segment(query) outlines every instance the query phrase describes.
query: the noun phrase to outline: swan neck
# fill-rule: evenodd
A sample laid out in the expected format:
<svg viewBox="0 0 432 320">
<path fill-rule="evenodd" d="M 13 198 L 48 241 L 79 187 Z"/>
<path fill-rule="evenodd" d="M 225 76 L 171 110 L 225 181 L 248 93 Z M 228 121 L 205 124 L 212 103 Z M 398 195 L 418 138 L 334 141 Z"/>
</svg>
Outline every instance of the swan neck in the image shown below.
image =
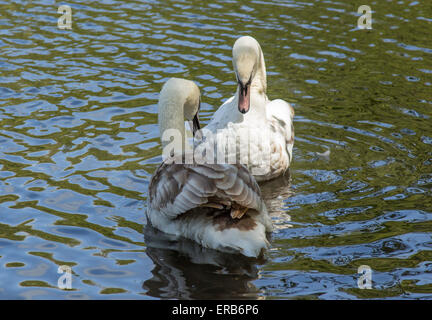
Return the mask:
<svg viewBox="0 0 432 320">
<path fill-rule="evenodd" d="M 164 148 L 169 145 L 174 148 L 175 155 L 179 155 L 183 153 L 184 149 L 185 134 L 184 115 L 184 107 L 185 99 L 182 97 L 167 95 L 160 98 L 159 105 L 158 119 L 162 146 Z"/>
<path fill-rule="evenodd" d="M 259 48 L 259 56 L 257 70 L 254 78 L 251 84 L 251 88 L 259 91 L 259 93 L 266 94 L 267 85 L 266 76 L 266 69 L 264 57 L 263 53 L 260 47 Z"/>
</svg>

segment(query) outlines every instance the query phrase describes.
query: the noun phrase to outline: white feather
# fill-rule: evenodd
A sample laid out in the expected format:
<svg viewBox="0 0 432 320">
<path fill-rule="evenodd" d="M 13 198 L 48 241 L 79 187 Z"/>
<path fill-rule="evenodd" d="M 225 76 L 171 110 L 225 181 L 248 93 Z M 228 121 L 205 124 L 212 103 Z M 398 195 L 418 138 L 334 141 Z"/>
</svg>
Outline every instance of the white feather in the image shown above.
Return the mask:
<svg viewBox="0 0 432 320">
<path fill-rule="evenodd" d="M 246 74 L 245 70 L 241 70 L 241 65 L 236 62 L 236 58 L 241 55 L 241 50 L 249 49 L 246 56 L 253 60 L 253 51 L 257 56 L 256 70 L 250 87 L 250 110 L 245 114 L 240 113 L 238 109 L 239 93 L 238 88 L 235 95 L 221 105 L 205 128 L 206 139 L 225 145 L 219 147 L 228 154 L 228 148 L 232 146 L 228 138 L 244 137 L 246 132 L 249 136 L 249 143 L 245 143 L 237 138 L 234 158 L 241 163 L 245 164 L 258 181 L 265 181 L 276 177 L 282 174 L 289 168 L 292 158 L 292 150 L 294 142 L 293 122 L 294 110 L 288 103 L 280 99 L 269 101 L 266 95 L 266 74 L 264 58 L 261 48 L 256 40 L 251 37 L 242 37 L 237 40 L 233 50 L 233 57 L 234 68 L 239 79 L 239 74 Z M 242 62 L 247 59 L 243 57 Z"/>
</svg>

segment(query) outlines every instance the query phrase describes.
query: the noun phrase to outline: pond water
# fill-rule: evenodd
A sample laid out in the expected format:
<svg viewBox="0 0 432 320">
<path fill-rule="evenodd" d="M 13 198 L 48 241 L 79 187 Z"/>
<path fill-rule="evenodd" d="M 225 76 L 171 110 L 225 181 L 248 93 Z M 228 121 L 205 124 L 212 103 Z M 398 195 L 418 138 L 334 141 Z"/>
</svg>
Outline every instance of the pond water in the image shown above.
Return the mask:
<svg viewBox="0 0 432 320">
<path fill-rule="evenodd" d="M 372 11 L 372 30 L 357 29 L 359 1 L 160 1 L 67 1 L 72 9 L 72 31 L 57 28 L 58 4 L 46 0 L 26 1 L 0 1 L 0 298 L 5 299 L 206 298 L 295 299 L 432 298 L 432 10 L 427 1 L 368 1 Z M 283 98 L 296 109 L 294 159 L 289 176 L 261 185 L 276 227 L 271 239 L 272 247 L 266 259 L 253 260 L 207 250 L 187 241 L 176 241 L 144 227 L 148 181 L 161 160 L 156 104 L 162 84 L 172 76 L 194 80 L 202 91 L 202 121 L 205 125 L 217 107 L 234 93 L 236 84 L 231 61 L 231 48 L 237 36 L 252 35 L 260 42 L 266 59 L 269 99 Z M 59 267 L 65 265 L 72 269 L 72 290 L 58 289 Z M 371 269 L 372 289 L 360 289 L 358 283 L 362 264 Z"/>
</svg>

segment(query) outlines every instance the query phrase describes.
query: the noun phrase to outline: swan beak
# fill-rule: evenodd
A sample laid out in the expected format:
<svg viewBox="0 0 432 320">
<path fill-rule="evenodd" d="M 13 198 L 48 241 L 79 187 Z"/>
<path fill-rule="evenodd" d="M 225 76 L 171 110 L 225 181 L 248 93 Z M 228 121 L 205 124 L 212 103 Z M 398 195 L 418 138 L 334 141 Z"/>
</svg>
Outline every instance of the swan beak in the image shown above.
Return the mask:
<svg viewBox="0 0 432 320">
<path fill-rule="evenodd" d="M 194 117 L 192 121 L 189 121 L 189 125 L 192 131 L 194 138 L 196 138 L 200 139 L 201 136 L 200 131 L 200 124 L 198 116 L 198 112 Z"/>
<path fill-rule="evenodd" d="M 198 112 L 194 117 L 192 123 L 193 121 L 193 131 L 194 135 L 199 129 L 200 131 L 200 125 L 198 116 Z"/>
<path fill-rule="evenodd" d="M 245 85 L 243 85 L 240 81 L 239 84 L 239 95 L 238 110 L 243 114 L 247 113 L 249 111 L 250 103 L 250 82 Z"/>
</svg>

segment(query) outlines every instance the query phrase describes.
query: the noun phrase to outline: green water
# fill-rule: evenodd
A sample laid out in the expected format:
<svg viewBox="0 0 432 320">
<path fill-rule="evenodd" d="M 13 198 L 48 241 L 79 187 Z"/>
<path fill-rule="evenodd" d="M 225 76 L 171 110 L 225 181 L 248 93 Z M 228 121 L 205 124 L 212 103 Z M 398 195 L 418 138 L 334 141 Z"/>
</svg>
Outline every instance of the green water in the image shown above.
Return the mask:
<svg viewBox="0 0 432 320">
<path fill-rule="evenodd" d="M 361 299 L 365 298 L 432 299 L 432 7 L 428 1 L 372 1 L 372 30 L 357 29 L 359 1 L 216 1 L 66 1 L 72 7 L 72 30 L 60 30 L 57 25 L 59 3 L 51 1 L 0 1 L 0 299 L 171 298 Z M 281 98 L 291 103 L 296 110 L 294 158 L 289 179 L 280 179 L 261 185 L 276 226 L 267 260 L 256 261 L 205 250 L 187 241 L 177 242 L 145 229 L 145 203 L 149 178 L 161 160 L 156 103 L 162 84 L 171 76 L 193 79 L 202 90 L 202 120 L 205 124 L 217 108 L 235 92 L 235 76 L 232 70 L 231 49 L 236 37 L 249 34 L 258 39 L 266 58 L 269 99 Z M 358 288 L 358 267 L 367 264 L 372 269 L 372 290 Z M 72 290 L 58 289 L 60 265 L 72 267 Z"/>
</svg>

